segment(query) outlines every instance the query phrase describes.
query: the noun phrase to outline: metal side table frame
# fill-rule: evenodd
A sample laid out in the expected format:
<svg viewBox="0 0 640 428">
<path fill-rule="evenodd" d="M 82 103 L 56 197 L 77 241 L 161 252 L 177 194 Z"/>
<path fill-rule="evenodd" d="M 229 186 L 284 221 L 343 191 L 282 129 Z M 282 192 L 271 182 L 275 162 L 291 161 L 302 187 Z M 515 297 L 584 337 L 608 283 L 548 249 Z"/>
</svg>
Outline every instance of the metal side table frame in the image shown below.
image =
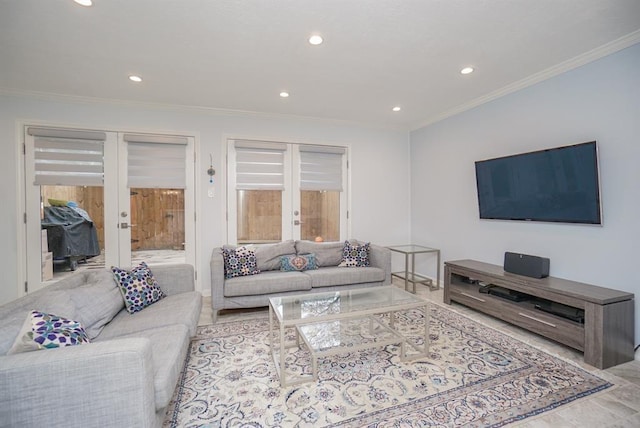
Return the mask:
<svg viewBox="0 0 640 428">
<path fill-rule="evenodd" d="M 408 245 L 389 246 L 388 248 L 392 251 L 404 254 L 405 258 L 405 272 L 392 272 L 392 278 L 395 277 L 405 281 L 405 290 L 409 291 L 409 284 L 412 284 L 412 292 L 416 294 L 416 283 L 427 285 L 429 286 L 430 290 L 438 290 L 440 282 L 441 258 L 439 249 L 412 244 L 406 244 Z M 436 253 L 437 265 L 437 272 L 435 285 L 433 279 L 415 273 L 415 254 Z"/>
</svg>

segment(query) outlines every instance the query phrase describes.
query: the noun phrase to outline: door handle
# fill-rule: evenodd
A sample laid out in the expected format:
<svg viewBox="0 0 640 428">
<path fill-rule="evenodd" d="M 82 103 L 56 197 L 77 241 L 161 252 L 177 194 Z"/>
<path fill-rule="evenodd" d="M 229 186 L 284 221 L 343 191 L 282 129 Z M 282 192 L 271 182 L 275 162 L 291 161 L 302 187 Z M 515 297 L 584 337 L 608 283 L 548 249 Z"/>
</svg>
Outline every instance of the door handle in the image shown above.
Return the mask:
<svg viewBox="0 0 640 428">
<path fill-rule="evenodd" d="M 119 228 L 121 229 L 125 229 L 137 226 L 134 224 L 129 224 L 125 222 L 123 222 L 119 224 Z"/>
<path fill-rule="evenodd" d="M 294 220 L 294 225 L 298 225 L 303 224 L 303 222 L 299 220 Z"/>
</svg>

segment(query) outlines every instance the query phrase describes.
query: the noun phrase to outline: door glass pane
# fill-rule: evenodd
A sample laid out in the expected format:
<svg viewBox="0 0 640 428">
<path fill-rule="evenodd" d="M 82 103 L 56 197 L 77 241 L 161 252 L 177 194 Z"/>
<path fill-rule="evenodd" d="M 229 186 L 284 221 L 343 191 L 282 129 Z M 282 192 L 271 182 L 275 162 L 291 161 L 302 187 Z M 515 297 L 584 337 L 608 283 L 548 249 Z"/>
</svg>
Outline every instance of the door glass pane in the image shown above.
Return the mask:
<svg viewBox="0 0 640 428">
<path fill-rule="evenodd" d="M 151 265 L 174 263 L 182 263 L 186 262 L 185 251 L 185 240 L 184 189 L 169 189 L 131 188 L 130 193 L 130 216 L 132 265 L 137 265 L 141 260 Z"/>
<path fill-rule="evenodd" d="M 42 234 L 41 246 L 42 262 L 42 281 L 56 280 L 60 279 L 68 273 L 84 267 L 104 267 L 104 196 L 103 187 L 93 186 L 48 186 L 40 186 L 41 202 L 41 210 L 40 214 Z"/>
<path fill-rule="evenodd" d="M 238 244 L 249 243 L 280 242 L 282 238 L 282 190 L 237 190 L 237 240 Z"/>
<path fill-rule="evenodd" d="M 304 190 L 300 192 L 301 198 L 301 239 L 305 240 L 328 241 L 338 241 L 340 238 L 340 191 L 320 191 Z"/>
</svg>

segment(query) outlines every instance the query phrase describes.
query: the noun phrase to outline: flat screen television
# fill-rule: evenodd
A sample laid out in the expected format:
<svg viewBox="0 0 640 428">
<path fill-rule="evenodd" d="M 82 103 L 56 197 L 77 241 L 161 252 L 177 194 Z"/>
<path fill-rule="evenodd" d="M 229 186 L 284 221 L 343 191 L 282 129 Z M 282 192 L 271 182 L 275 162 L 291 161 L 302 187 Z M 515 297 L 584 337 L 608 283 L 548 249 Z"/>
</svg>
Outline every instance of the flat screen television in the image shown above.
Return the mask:
<svg viewBox="0 0 640 428">
<path fill-rule="evenodd" d="M 602 224 L 597 147 L 595 141 L 520 154 L 475 162 L 476 178 L 480 219 L 490 219 L 551 222 L 591 224 Z"/>
</svg>

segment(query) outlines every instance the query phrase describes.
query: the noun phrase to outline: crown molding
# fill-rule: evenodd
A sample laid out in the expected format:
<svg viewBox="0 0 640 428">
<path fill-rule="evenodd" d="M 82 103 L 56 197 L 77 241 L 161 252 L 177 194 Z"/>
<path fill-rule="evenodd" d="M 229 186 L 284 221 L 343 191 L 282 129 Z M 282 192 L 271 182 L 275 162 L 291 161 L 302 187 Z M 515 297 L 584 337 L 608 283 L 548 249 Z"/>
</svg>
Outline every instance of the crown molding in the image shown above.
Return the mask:
<svg viewBox="0 0 640 428">
<path fill-rule="evenodd" d="M 476 107 L 556 76 L 612 54 L 629 47 L 640 42 L 640 29 L 620 38 L 580 55 L 534 74 L 528 77 L 503 87 L 497 90 L 454 108 L 411 126 L 410 132 L 422 128 Z"/>
<path fill-rule="evenodd" d="M 270 113 L 254 111 L 211 107 L 149 102 L 84 96 L 34 91 L 0 87 L 0 95 L 28 98 L 44 101 L 80 104 L 108 105 L 113 106 L 132 107 L 153 110 L 171 111 L 184 113 L 195 112 L 202 114 L 233 117 L 246 117 L 304 121 L 345 126 L 355 126 L 363 128 L 402 131 L 408 132 L 408 127 L 400 125 L 353 121 L 340 119 L 279 113 Z"/>
</svg>

